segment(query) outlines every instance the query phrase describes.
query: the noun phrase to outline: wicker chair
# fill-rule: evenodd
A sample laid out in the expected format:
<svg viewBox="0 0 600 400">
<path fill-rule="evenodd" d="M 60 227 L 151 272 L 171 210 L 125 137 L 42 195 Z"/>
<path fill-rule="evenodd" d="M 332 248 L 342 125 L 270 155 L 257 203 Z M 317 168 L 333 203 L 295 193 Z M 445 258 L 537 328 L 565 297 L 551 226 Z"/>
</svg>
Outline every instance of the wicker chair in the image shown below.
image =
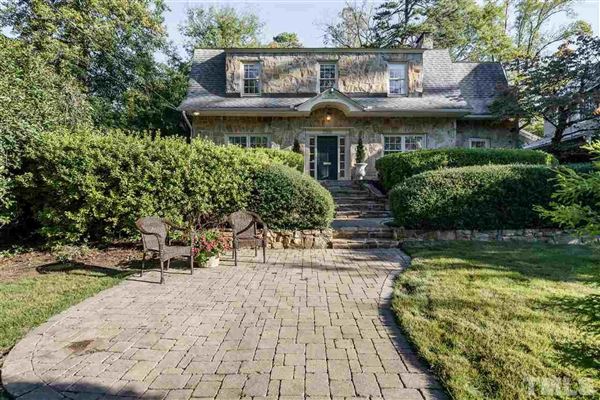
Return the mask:
<svg viewBox="0 0 600 400">
<path fill-rule="evenodd" d="M 238 250 L 240 247 L 240 243 L 246 242 L 251 244 L 255 251 L 255 256 L 258 256 L 258 246 L 262 246 L 263 258 L 263 263 L 266 263 L 266 257 L 267 237 L 268 229 L 265 223 L 261 219 L 259 215 L 255 213 L 247 211 L 238 211 L 231 214 L 227 217 L 227 223 L 231 226 L 233 233 L 232 249 L 236 267 L 237 265 L 237 260 Z M 261 229 L 259 231 L 259 225 Z"/>
<path fill-rule="evenodd" d="M 157 255 L 160 261 L 161 278 L 160 283 L 164 283 L 164 264 L 166 261 L 166 269 L 170 268 L 170 259 L 178 257 L 190 257 L 190 270 L 192 275 L 194 258 L 193 248 L 194 232 L 190 232 L 190 246 L 171 246 L 171 242 L 168 238 L 169 230 L 174 229 L 182 231 L 186 231 L 186 229 L 177 226 L 165 219 L 157 217 L 144 217 L 136 220 L 136 225 L 142 236 L 143 252 L 143 257 L 140 272 L 141 277 L 145 266 L 146 254 Z"/>
</svg>

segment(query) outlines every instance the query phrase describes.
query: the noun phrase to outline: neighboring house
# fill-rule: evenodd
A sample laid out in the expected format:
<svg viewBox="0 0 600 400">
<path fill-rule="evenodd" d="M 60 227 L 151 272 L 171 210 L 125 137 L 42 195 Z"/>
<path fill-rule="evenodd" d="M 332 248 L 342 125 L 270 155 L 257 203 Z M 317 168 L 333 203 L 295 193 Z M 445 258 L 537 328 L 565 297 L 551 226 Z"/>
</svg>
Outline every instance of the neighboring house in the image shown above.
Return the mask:
<svg viewBox="0 0 600 400">
<path fill-rule="evenodd" d="M 253 49 L 241 48 L 217 50 L 213 49 L 197 49 L 194 54 L 188 94 L 179 107 L 191 121 L 193 136 L 209 138 L 217 143 L 254 147 L 291 148 L 297 138 L 305 155 L 305 171 L 318 179 L 348 179 L 352 178 L 357 141 L 362 136 L 368 156 L 367 174 L 371 179 L 377 175 L 374 166 L 375 159 L 389 153 L 427 148 L 450 147 L 519 147 L 520 138 L 514 123 L 496 120 L 489 112 L 488 107 L 501 88 L 507 84 L 503 69 L 499 63 L 453 63 L 447 50 L 430 49 L 421 47 L 412 49 L 351 49 L 343 48 Z"/>
</svg>

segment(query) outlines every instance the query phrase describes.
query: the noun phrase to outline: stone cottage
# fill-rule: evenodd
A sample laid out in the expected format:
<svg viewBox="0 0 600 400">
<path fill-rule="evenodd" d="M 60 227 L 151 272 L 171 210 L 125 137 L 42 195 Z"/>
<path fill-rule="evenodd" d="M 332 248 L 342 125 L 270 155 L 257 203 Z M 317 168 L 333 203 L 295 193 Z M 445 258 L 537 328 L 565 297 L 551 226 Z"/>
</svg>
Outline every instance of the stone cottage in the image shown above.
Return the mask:
<svg viewBox="0 0 600 400">
<path fill-rule="evenodd" d="M 188 93 L 179 107 L 190 122 L 193 136 L 209 138 L 217 143 L 253 147 L 292 148 L 295 138 L 299 141 L 305 160 L 305 172 L 318 179 L 351 179 L 354 172 L 356 145 L 361 136 L 367 151 L 367 177 L 376 177 L 375 160 L 385 154 L 427 148 L 452 147 L 518 147 L 519 135 L 513 123 L 496 120 L 490 113 L 488 107 L 502 86 L 507 84 L 503 69 L 499 63 L 465 63 L 452 61 L 448 50 L 422 45 L 410 49 L 286 48 L 267 48 L 197 49 L 194 54 Z"/>
</svg>

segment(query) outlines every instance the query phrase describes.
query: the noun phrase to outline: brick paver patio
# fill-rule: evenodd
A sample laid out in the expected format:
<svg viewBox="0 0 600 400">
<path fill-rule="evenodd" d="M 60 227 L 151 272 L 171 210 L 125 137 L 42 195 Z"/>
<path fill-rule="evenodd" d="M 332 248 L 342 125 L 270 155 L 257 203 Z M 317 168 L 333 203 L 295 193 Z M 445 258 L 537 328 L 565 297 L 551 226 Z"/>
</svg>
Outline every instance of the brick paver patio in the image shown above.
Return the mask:
<svg viewBox="0 0 600 400">
<path fill-rule="evenodd" d="M 155 273 L 146 273 L 142 279 L 135 277 L 71 308 L 31 332 L 13 348 L 4 363 L 2 379 L 7 390 L 18 399 L 58 399 L 139 398 L 152 399 L 225 398 L 340 398 L 428 399 L 444 397 L 438 384 L 421 364 L 396 326 L 387 305 L 393 278 L 409 260 L 397 249 L 367 250 L 298 250 L 268 251 L 268 264 L 260 263 L 246 252 L 236 268 L 227 257 L 217 269 L 198 269 L 192 277 L 186 271 L 172 270 L 167 275 L 165 285 L 152 284 L 159 279 Z"/>
</svg>

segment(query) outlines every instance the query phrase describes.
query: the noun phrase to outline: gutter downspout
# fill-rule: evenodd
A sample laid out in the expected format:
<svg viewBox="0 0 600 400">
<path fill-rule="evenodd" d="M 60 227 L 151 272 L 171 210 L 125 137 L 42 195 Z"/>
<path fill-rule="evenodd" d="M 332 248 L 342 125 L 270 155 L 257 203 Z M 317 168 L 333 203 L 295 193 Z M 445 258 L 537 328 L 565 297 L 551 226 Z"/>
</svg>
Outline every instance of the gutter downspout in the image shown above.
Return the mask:
<svg viewBox="0 0 600 400">
<path fill-rule="evenodd" d="M 187 117 L 186 111 L 183 110 L 182 113 L 183 118 L 185 122 L 189 129 L 190 133 L 188 138 L 187 139 L 188 143 L 191 143 L 192 137 L 193 139 L 194 133 L 193 127 L 192 125 Z"/>
</svg>

